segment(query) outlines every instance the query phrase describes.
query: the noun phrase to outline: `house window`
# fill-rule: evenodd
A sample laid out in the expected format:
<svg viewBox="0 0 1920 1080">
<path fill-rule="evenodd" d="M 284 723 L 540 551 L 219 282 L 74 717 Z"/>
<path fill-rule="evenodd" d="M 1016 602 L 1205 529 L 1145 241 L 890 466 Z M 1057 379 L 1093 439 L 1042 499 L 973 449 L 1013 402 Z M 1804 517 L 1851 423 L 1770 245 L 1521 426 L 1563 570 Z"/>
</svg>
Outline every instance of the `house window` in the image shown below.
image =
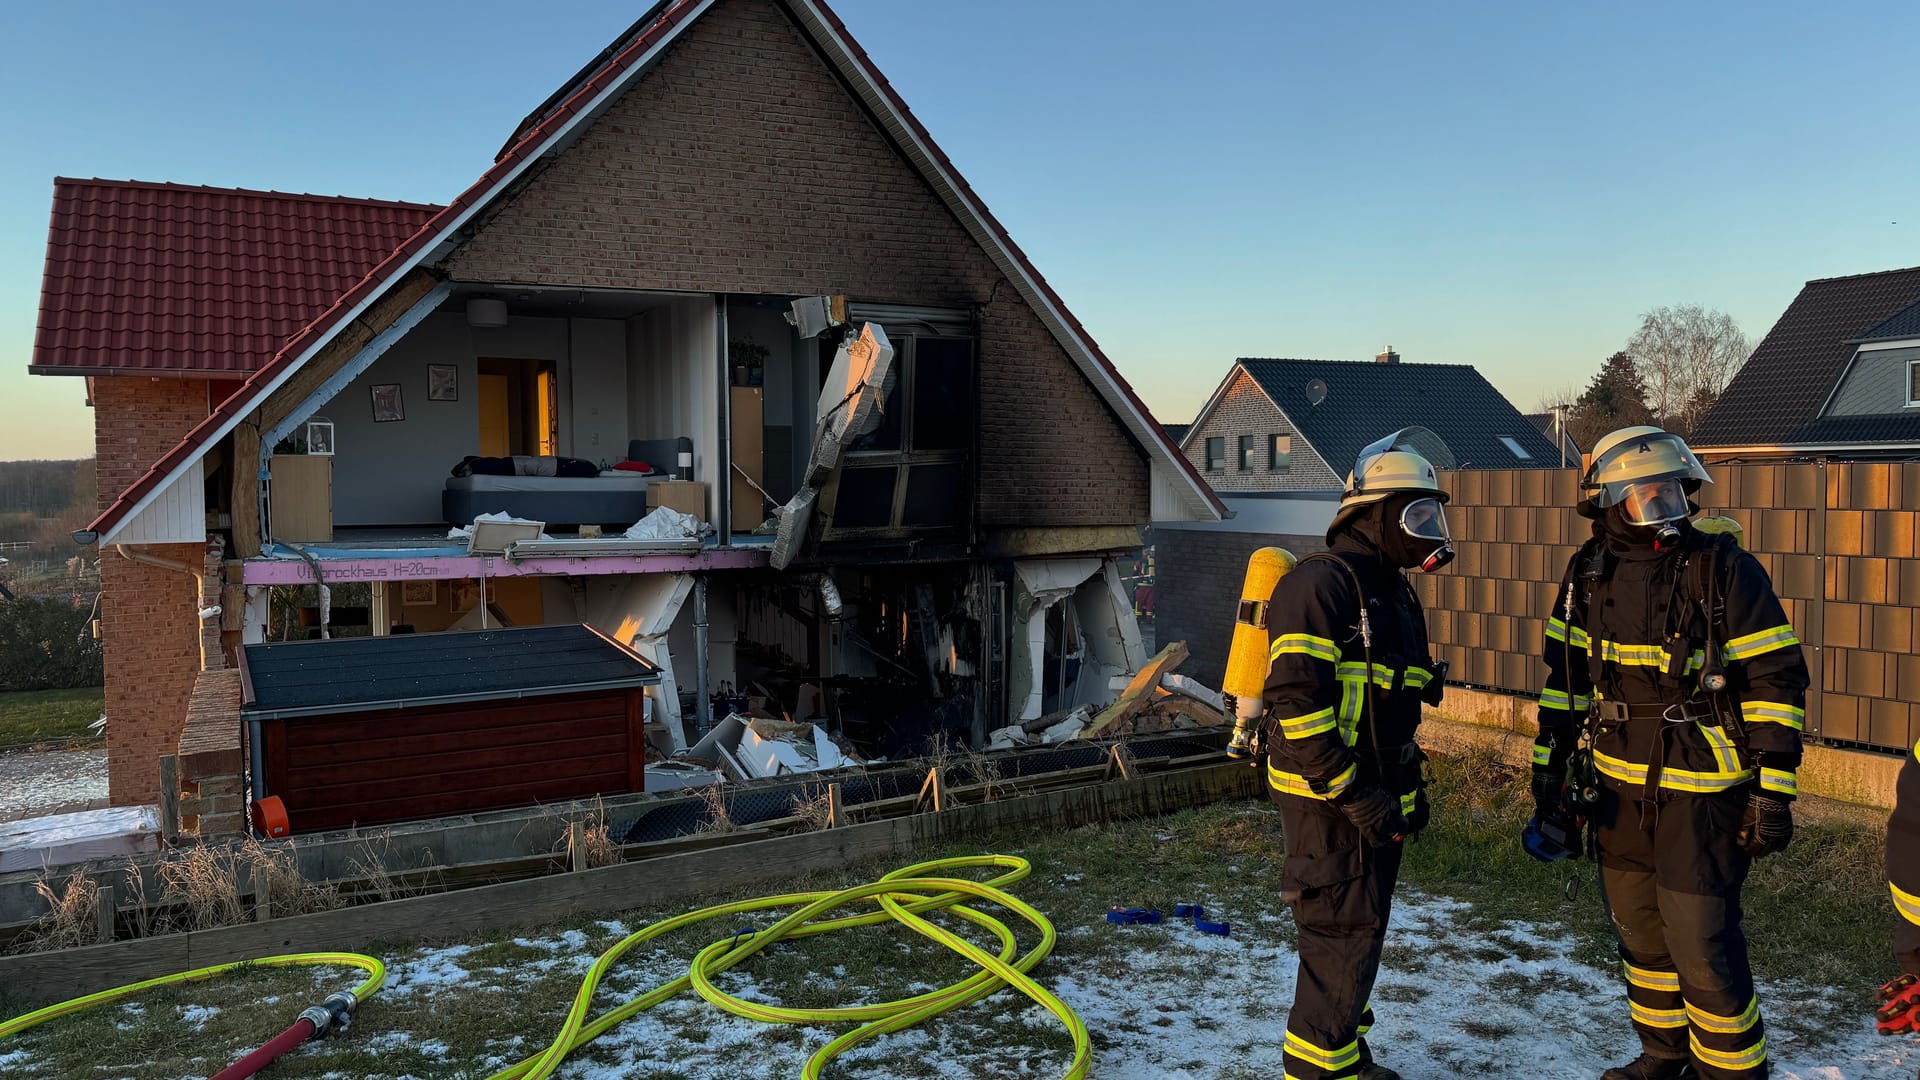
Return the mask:
<svg viewBox="0 0 1920 1080">
<path fill-rule="evenodd" d="M 1275 472 L 1290 472 L 1291 435 L 1274 434 L 1270 436 L 1269 447 L 1269 470 Z"/>
<path fill-rule="evenodd" d="M 1205 444 L 1206 456 L 1206 470 L 1211 471 L 1218 471 L 1224 469 L 1225 459 L 1225 442 L 1224 437 L 1208 437 Z"/>
<path fill-rule="evenodd" d="M 1255 471 L 1259 438 L 1253 435 L 1243 435 L 1239 437 L 1239 461 L 1238 465 L 1239 471 L 1246 472 Z"/>
<path fill-rule="evenodd" d="M 1906 404 L 1910 407 L 1920 406 L 1920 360 L 1909 360 L 1907 366 L 1908 399 Z"/>
<path fill-rule="evenodd" d="M 1531 460 L 1532 455 L 1526 450 L 1513 438 L 1506 436 L 1500 436 L 1499 439 L 1503 444 L 1518 460 Z"/>
</svg>

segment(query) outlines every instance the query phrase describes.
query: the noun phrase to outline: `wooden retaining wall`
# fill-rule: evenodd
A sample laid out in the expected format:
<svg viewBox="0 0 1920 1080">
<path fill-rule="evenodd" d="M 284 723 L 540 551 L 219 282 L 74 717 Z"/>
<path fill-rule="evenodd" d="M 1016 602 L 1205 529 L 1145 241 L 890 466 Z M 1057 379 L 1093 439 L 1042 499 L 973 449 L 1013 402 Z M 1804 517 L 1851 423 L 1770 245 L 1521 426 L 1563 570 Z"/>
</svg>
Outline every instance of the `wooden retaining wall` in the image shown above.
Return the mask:
<svg viewBox="0 0 1920 1080">
<path fill-rule="evenodd" d="M 334 911 L 55 952 L 0 957 L 0 984 L 19 994 L 28 1009 L 182 970 L 288 953 L 315 951 L 352 951 L 571 918 L 597 916 L 875 859 L 906 862 L 912 852 L 997 830 L 1019 828 L 1060 830 L 1122 818 L 1157 815 L 1229 798 L 1252 797 L 1260 791 L 1260 774 L 1242 762 L 1215 762 L 1194 767 L 873 822 L 740 843 L 587 870 L 369 904 Z"/>
</svg>

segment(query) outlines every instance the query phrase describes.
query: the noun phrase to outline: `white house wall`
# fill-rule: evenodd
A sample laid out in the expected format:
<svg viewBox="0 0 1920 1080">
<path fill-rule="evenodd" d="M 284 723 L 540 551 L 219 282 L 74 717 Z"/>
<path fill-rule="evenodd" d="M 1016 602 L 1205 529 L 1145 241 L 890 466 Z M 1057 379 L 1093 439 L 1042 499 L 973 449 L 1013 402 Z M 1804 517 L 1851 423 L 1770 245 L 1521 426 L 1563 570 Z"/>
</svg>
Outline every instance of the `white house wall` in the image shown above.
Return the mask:
<svg viewBox="0 0 1920 1080">
<path fill-rule="evenodd" d="M 186 475 L 176 482 L 162 488 L 157 498 L 141 511 L 102 540 L 105 544 L 203 543 L 206 539 L 203 470 L 202 462 L 195 459 Z"/>
</svg>

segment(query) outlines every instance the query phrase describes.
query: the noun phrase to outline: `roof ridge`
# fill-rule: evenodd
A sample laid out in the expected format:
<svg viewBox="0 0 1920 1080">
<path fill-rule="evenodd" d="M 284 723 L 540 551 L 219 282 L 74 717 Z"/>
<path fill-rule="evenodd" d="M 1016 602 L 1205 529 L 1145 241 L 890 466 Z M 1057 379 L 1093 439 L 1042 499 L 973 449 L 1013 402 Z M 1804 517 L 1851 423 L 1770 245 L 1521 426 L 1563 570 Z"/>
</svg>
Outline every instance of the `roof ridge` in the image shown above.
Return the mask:
<svg viewBox="0 0 1920 1080">
<path fill-rule="evenodd" d="M 1809 285 L 1833 282 L 1920 271 L 1920 265 L 1907 267 L 1812 279 L 1808 279 L 1805 284 Z"/>
<path fill-rule="evenodd" d="M 333 204 L 346 203 L 436 212 L 444 207 L 435 204 L 351 196 L 186 184 L 161 181 L 125 180 L 55 176 L 54 181 L 57 185 L 176 191 L 295 201 L 309 201 Z"/>
<path fill-rule="evenodd" d="M 1336 364 L 1362 366 L 1401 367 L 1457 368 L 1478 370 L 1472 363 L 1455 363 L 1399 361 L 1383 364 L 1376 360 L 1334 360 L 1293 357 L 1241 357 L 1236 359 L 1235 363 L 1264 362 L 1326 364 Z"/>
</svg>

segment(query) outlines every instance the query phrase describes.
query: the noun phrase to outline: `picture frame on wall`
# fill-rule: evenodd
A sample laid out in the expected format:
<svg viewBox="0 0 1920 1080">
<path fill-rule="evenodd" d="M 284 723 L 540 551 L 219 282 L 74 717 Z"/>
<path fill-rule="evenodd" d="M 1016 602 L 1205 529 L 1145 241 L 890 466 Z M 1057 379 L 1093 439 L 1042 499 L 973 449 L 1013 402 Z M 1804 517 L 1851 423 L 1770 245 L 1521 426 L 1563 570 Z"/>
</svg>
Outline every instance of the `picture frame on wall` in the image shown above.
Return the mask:
<svg viewBox="0 0 1920 1080">
<path fill-rule="evenodd" d="M 405 420 L 401 384 L 376 384 L 370 387 L 373 418 L 374 422 L 392 422 Z"/>
<path fill-rule="evenodd" d="M 446 364 L 428 364 L 429 401 L 458 401 L 458 369 L 456 365 Z"/>
<path fill-rule="evenodd" d="M 437 582 L 432 579 L 422 581 L 405 581 L 401 582 L 402 605 L 410 607 L 432 606 L 437 602 Z"/>
</svg>

